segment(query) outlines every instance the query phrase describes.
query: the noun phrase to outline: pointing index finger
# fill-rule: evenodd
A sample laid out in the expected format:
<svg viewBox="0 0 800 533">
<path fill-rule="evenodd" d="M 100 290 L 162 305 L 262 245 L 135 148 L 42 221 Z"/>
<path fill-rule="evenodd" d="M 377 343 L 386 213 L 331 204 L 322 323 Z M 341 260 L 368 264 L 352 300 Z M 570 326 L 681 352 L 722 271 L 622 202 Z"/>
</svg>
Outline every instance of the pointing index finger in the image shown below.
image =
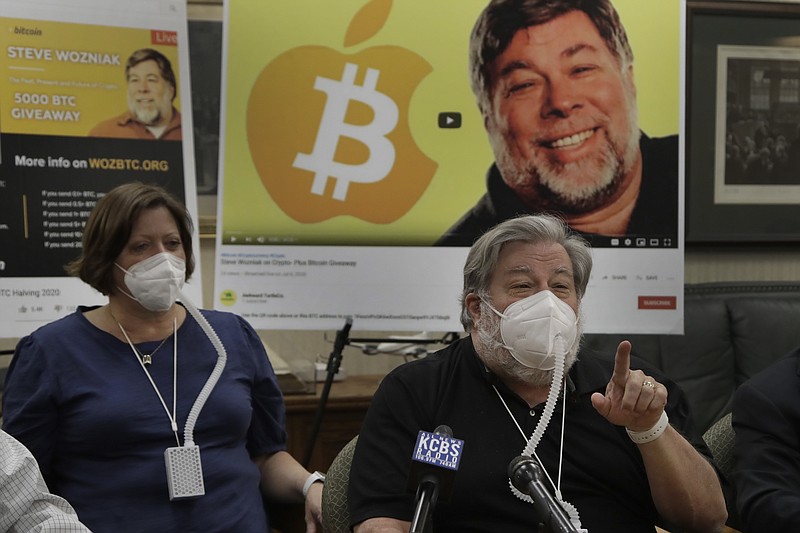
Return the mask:
<svg viewBox="0 0 800 533">
<path fill-rule="evenodd" d="M 613 371 L 612 381 L 624 387 L 630 371 L 630 363 L 631 343 L 626 340 L 620 343 L 617 349 L 615 360 L 614 373 Z"/>
</svg>

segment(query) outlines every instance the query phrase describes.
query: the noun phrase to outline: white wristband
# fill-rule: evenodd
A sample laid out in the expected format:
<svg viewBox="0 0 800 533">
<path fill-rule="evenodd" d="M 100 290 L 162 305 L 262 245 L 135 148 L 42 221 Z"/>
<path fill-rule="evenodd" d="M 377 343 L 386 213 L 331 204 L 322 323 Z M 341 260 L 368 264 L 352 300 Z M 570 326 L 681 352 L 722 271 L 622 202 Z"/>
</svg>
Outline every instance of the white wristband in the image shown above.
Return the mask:
<svg viewBox="0 0 800 533">
<path fill-rule="evenodd" d="M 325 483 L 325 474 L 318 471 L 316 471 L 311 474 L 307 478 L 302 489 L 303 497 L 306 498 L 311 486 L 317 482 Z"/>
<path fill-rule="evenodd" d="M 632 431 L 626 428 L 626 431 L 633 442 L 637 444 L 642 444 L 650 442 L 661 436 L 669 424 L 668 416 L 664 410 L 661 416 L 657 423 L 650 429 L 643 431 Z"/>
</svg>

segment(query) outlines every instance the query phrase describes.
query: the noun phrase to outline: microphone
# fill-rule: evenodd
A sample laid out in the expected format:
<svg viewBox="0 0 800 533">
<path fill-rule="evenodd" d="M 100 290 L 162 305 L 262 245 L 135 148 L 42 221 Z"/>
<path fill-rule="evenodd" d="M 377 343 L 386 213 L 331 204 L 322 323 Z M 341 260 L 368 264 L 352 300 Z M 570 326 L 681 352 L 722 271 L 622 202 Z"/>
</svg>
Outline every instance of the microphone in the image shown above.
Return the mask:
<svg viewBox="0 0 800 533">
<path fill-rule="evenodd" d="M 337 331 L 332 352 L 329 358 L 326 370 L 332 374 L 337 374 L 341 363 L 342 353 L 344 348 L 349 342 L 349 333 L 353 323 L 352 317 L 348 316 L 342 329 Z"/>
<path fill-rule="evenodd" d="M 542 468 L 534 458 L 526 456 L 518 456 L 511 461 L 508 468 L 508 474 L 515 488 L 533 499 L 534 506 L 543 524 L 554 533 L 578 533 L 578 529 L 573 524 L 561 505 L 556 501 L 547 489 L 542 481 Z"/>
<path fill-rule="evenodd" d="M 348 316 L 343 328 L 337 331 L 332 352 L 329 357 L 326 368 L 326 379 L 323 387 L 309 438 L 308 437 L 304 459 L 302 464 L 305 468 L 310 464 L 316 440 L 321 424 L 323 415 L 335 374 L 337 374 L 341 365 L 343 348 L 349 343 L 349 332 L 352 326 L 353 321 L 352 317 Z"/>
<path fill-rule="evenodd" d="M 416 506 L 411 526 L 410 533 L 422 533 L 425 529 L 426 523 L 432 514 L 433 509 L 440 498 L 444 501 L 448 501 L 451 495 L 455 476 L 463 453 L 464 441 L 452 437 L 452 429 L 445 425 L 439 425 L 433 433 L 420 430 L 414 449 L 407 488 L 408 492 L 416 492 Z"/>
</svg>

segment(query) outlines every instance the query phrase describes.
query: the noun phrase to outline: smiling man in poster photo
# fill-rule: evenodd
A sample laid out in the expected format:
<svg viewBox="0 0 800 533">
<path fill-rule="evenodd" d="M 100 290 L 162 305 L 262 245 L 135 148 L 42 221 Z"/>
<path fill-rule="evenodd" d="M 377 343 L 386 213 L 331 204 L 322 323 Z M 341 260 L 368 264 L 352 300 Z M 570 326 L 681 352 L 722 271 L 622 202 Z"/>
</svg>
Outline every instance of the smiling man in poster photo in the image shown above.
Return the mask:
<svg viewBox="0 0 800 533">
<path fill-rule="evenodd" d="M 127 98 L 128 110 L 119 116 L 104 121 L 94 127 L 89 133 L 89 137 L 103 137 L 158 140 L 181 140 L 181 114 L 174 106 L 174 101 L 177 94 L 176 78 L 170 62 L 164 55 L 153 49 L 145 48 L 134 51 L 126 62 L 125 72 L 127 85 Z"/>
<path fill-rule="evenodd" d="M 470 39 L 470 70 L 472 84 L 496 160 L 487 173 L 487 193 L 435 243 L 446 246 L 470 246 L 477 237 L 500 221 L 522 214 L 553 213 L 563 217 L 571 227 L 602 247 L 603 243 L 592 236 L 640 236 L 677 237 L 678 204 L 678 135 L 652 139 L 639 130 L 632 50 L 618 14 L 609 0 L 492 0 L 477 20 Z"/>
</svg>

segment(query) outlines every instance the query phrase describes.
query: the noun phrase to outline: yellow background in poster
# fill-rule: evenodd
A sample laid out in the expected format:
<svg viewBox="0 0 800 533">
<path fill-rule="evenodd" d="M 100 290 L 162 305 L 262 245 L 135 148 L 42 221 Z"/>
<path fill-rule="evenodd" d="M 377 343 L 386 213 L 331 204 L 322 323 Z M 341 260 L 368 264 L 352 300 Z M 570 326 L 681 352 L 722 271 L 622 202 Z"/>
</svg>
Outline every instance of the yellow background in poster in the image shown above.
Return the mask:
<svg viewBox="0 0 800 533">
<path fill-rule="evenodd" d="M 0 17 L 0 44 L 2 51 L 0 83 L 0 129 L 5 133 L 75 136 L 84 136 L 100 121 L 119 115 L 127 110 L 127 90 L 125 76 L 125 64 L 131 53 L 140 48 L 151 48 L 160 52 L 169 59 L 178 79 L 178 51 L 175 45 L 153 44 L 151 29 L 137 29 Z M 180 109 L 180 100 L 177 96 L 174 102 L 176 108 Z M 176 94 L 180 94 L 180 79 L 178 85 Z M 47 116 L 61 119 L 42 118 Z"/>
<path fill-rule="evenodd" d="M 225 243 L 233 235 L 238 243 L 358 245 L 430 245 L 485 193 L 485 174 L 493 158 L 469 82 L 467 52 L 469 33 L 486 0 L 429 0 L 384 2 L 392 6 L 384 25 L 365 40 L 346 47 L 344 43 L 350 24 L 368 0 L 340 0 L 334 3 L 316 0 L 298 0 L 290 2 L 228 2 L 228 55 L 226 59 L 226 87 L 223 172 L 224 186 L 222 236 Z M 315 59 L 307 53 L 308 47 L 324 47 L 350 57 L 381 46 L 401 47 L 413 53 L 432 70 L 419 81 L 410 101 L 407 118 L 414 141 L 422 153 L 437 164 L 434 176 L 421 196 L 404 215 L 388 223 L 369 222 L 358 216 L 338 215 L 321 222 L 299 222 L 283 210 L 268 192 L 254 163 L 271 146 L 250 146 L 247 132 L 248 122 L 254 120 L 248 109 L 254 90 L 263 88 L 267 79 L 279 85 L 294 74 L 287 64 L 306 69 Z M 680 17 L 682 5 L 678 0 L 613 0 L 627 31 L 635 57 L 634 67 L 641 129 L 651 137 L 679 133 Z M 318 103 L 287 95 L 273 106 L 280 107 L 282 120 L 258 127 L 273 128 L 275 136 L 296 136 L 298 127 L 308 128 L 300 118 L 310 104 L 324 105 L 325 95 L 317 89 Z M 440 112 L 460 112 L 464 121 L 459 129 L 439 129 L 436 118 Z M 390 195 L 376 201 L 370 208 L 378 210 L 394 201 Z M 295 153 L 310 152 L 314 142 L 295 149 Z M 317 131 L 304 133 L 313 140 Z M 403 71 L 403 63 L 392 66 Z M 328 72 L 327 79 L 339 79 Z"/>
</svg>

